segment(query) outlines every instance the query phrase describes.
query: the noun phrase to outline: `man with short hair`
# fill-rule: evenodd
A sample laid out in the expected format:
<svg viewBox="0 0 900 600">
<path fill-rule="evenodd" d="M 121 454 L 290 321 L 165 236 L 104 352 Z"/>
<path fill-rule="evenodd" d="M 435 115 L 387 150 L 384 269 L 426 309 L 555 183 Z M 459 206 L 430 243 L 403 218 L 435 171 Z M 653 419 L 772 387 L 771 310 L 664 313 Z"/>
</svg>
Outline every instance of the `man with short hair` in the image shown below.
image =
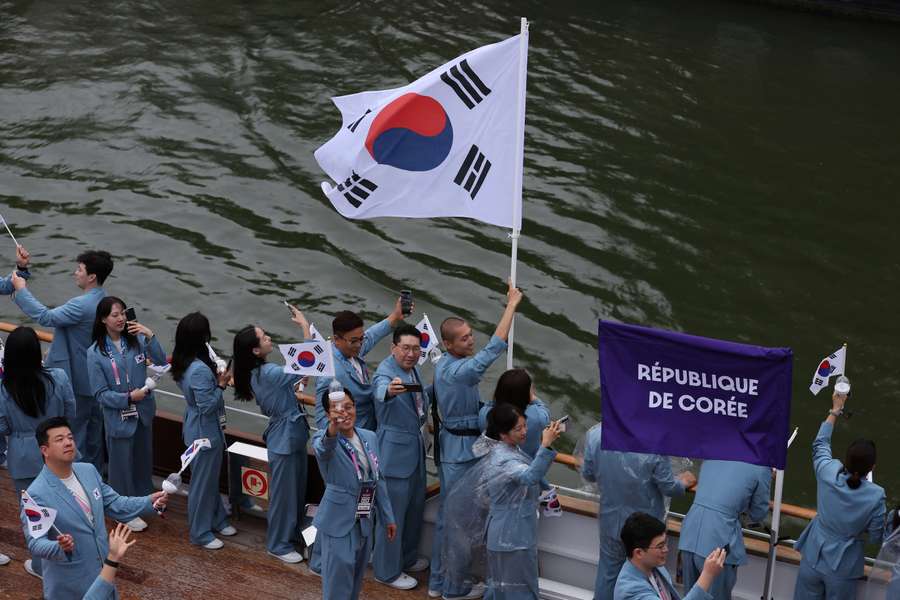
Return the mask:
<svg viewBox="0 0 900 600">
<path fill-rule="evenodd" d="M 45 362 L 46 367 L 56 367 L 64 370 L 72 384 L 76 401 L 76 414 L 72 427 L 77 446 L 81 452 L 83 461 L 92 463 L 99 471 L 103 470 L 103 455 L 102 410 L 94 397 L 88 377 L 87 360 L 87 349 L 92 343 L 92 330 L 98 303 L 107 295 L 101 286 L 113 270 L 113 262 L 109 252 L 90 250 L 79 255 L 74 273 L 75 283 L 84 293 L 51 310 L 38 301 L 27 287 L 25 279 L 12 274 L 12 284 L 16 291 L 14 301 L 25 314 L 42 326 L 54 328 L 54 338 Z"/>
<path fill-rule="evenodd" d="M 628 559 L 623 565 L 617 580 L 612 600 L 681 600 L 682 598 L 675 589 L 670 575 L 665 567 L 668 553 L 668 544 L 665 524 L 658 519 L 645 513 L 636 512 L 626 520 L 621 533 L 621 538 Z M 683 600 L 709 600 L 713 598 L 708 592 L 714 580 L 722 571 L 726 554 L 723 549 L 717 548 L 710 553 L 705 561 L 702 572 L 697 581 L 684 597 Z"/>
<path fill-rule="evenodd" d="M 43 558 L 43 595 L 47 599 L 82 598 L 100 572 L 109 549 L 104 517 L 108 516 L 117 521 L 127 522 L 145 513 L 164 508 L 168 499 L 164 492 L 157 492 L 145 497 L 127 497 L 119 495 L 101 480 L 100 475 L 91 463 L 75 463 L 76 445 L 67 420 L 63 417 L 52 417 L 38 424 L 35 435 L 45 463 L 40 473 L 26 490 L 37 505 L 58 510 L 53 527 L 44 537 L 34 538 L 29 534 L 30 522 L 23 509 L 19 515 L 31 555 Z"/>
<path fill-rule="evenodd" d="M 522 299 L 522 292 L 510 283 L 508 287 L 506 307 L 488 344 L 475 354 L 475 338 L 472 329 L 465 320 L 455 316 L 445 319 L 441 326 L 441 336 L 446 352 L 435 366 L 433 391 L 439 417 L 439 432 L 435 430 L 435 462 L 440 463 L 438 469 L 442 494 L 447 493 L 475 462 L 472 446 L 481 433 L 479 425 L 481 402 L 478 386 L 486 370 L 506 351 L 509 332 L 518 306 Z M 485 589 L 481 585 L 466 589 L 456 588 L 443 578 L 441 558 L 444 531 L 443 510 L 441 506 L 435 525 L 430 579 L 428 593 L 430 597 L 459 598 L 477 598 L 483 595 Z"/>
<path fill-rule="evenodd" d="M 607 600 L 612 597 L 617 577 L 627 557 L 620 535 L 624 524 L 631 514 L 638 512 L 649 514 L 660 521 L 666 518 L 666 497 L 680 496 L 696 483 L 696 477 L 687 470 L 676 478 L 672 473 L 671 462 L 669 456 L 602 450 L 601 445 L 602 428 L 599 424 L 588 431 L 581 473 L 585 480 L 597 483 L 600 494 L 600 504 L 598 512 L 599 540 L 599 559 L 594 594 L 594 600 Z"/>
<path fill-rule="evenodd" d="M 413 325 L 403 324 L 394 330 L 390 356 L 380 363 L 373 379 L 378 443 L 381 450 L 382 468 L 396 523 L 398 540 L 390 543 L 387 538 L 386 524 L 378 520 L 375 539 L 374 572 L 376 580 L 398 589 L 413 589 L 418 582 L 406 573 L 427 570 L 429 561 L 417 553 L 424 515 L 426 481 L 425 462 L 425 428 L 428 400 L 417 365 L 421 352 L 421 334 Z"/>
</svg>

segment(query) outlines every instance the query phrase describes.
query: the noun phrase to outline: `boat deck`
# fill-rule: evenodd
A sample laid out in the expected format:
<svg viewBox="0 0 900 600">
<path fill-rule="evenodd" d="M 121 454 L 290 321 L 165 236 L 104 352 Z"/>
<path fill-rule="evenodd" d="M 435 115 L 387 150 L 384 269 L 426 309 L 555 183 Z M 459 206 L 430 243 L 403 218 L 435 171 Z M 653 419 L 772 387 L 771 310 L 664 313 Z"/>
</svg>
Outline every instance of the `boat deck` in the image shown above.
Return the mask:
<svg viewBox="0 0 900 600">
<path fill-rule="evenodd" d="M 305 562 L 295 565 L 287 565 L 266 554 L 265 541 L 266 524 L 264 519 L 245 515 L 233 523 L 239 532 L 236 536 L 224 539 L 226 547 L 215 551 L 204 550 L 188 543 L 187 498 L 181 495 L 172 498 L 165 520 L 148 516 L 149 529 L 136 534 L 138 541 L 128 552 L 115 582 L 122 600 L 167 600 L 187 598 L 209 598 L 243 600 L 256 598 L 304 600 L 321 598 L 321 580 L 309 572 Z M 23 564 L 30 556 L 25 547 L 17 512 L 18 504 L 12 482 L 7 471 L 0 469 L 0 552 L 11 557 L 13 562 L 0 568 L 0 599 L 37 600 L 41 599 L 41 582 L 24 571 Z M 425 582 L 412 591 L 396 591 L 374 581 L 371 570 L 367 573 L 361 598 L 385 600 L 400 600 L 425 596 Z M 427 572 L 417 574 L 421 583 L 425 581 Z M 113 523 L 107 519 L 107 529 Z"/>
</svg>

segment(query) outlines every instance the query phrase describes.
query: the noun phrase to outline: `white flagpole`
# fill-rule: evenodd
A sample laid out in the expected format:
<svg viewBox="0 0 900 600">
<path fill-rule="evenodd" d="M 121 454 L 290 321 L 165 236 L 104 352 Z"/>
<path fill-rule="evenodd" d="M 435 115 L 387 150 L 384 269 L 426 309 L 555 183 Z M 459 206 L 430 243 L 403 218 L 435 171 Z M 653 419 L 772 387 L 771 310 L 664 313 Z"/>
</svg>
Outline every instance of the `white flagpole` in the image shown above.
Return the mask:
<svg viewBox="0 0 900 600">
<path fill-rule="evenodd" d="M 516 286 L 517 278 L 517 265 L 518 243 L 520 235 L 519 222 L 521 218 L 524 156 L 524 133 L 527 67 L 528 39 L 528 19 L 522 16 L 520 30 L 519 58 L 518 95 L 517 144 L 517 158 L 515 168 L 513 198 L 513 228 L 510 236 L 512 241 L 511 253 L 510 281 L 512 286 Z M 513 358 L 515 314 L 510 327 L 508 338 L 507 369 L 511 369 L 513 365 Z"/>
<path fill-rule="evenodd" d="M 4 218 L 0 215 L 0 219 L 3 223 L 3 224 L 15 245 L 18 247 L 20 246 Z"/>
<path fill-rule="evenodd" d="M 763 591 L 762 600 L 770 600 L 774 599 L 774 580 L 776 561 L 777 544 L 778 544 L 783 491 L 784 470 L 776 470 L 775 494 L 773 505 L 772 521 L 770 531 L 770 544 L 766 570 L 766 578 Z"/>
</svg>

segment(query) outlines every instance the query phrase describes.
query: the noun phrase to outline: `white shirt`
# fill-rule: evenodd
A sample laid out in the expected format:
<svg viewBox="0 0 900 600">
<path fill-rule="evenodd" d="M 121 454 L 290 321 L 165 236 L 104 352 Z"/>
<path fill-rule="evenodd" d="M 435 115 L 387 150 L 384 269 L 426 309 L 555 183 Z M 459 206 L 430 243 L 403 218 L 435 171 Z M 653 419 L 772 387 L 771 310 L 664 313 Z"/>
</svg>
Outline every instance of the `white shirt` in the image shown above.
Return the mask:
<svg viewBox="0 0 900 600">
<path fill-rule="evenodd" d="M 93 515 L 90 502 L 84 488 L 78 480 L 73 472 L 68 478 L 61 478 L 62 483 L 68 488 L 75 498 L 76 502 L 82 509 L 93 524 Z"/>
</svg>

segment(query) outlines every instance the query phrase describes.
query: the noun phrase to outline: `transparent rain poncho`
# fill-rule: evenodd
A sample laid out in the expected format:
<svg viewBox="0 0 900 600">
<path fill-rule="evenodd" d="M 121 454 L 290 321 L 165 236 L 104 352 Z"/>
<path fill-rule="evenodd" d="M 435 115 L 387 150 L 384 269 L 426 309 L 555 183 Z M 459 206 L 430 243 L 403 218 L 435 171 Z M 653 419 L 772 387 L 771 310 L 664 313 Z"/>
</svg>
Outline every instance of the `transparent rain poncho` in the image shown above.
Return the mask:
<svg viewBox="0 0 900 600">
<path fill-rule="evenodd" d="M 466 587 L 478 581 L 488 579 L 485 567 L 488 561 L 487 542 L 488 517 L 492 503 L 505 511 L 523 515 L 537 513 L 540 488 L 540 475 L 528 484 L 520 480 L 530 466 L 531 458 L 520 450 L 482 435 L 473 446 L 473 452 L 479 461 L 453 486 L 444 499 L 445 542 L 442 551 L 443 577 L 455 586 Z M 517 519 L 507 519 L 499 530 L 492 530 L 492 543 L 503 550 L 494 554 L 523 551 L 522 522 Z M 519 573 L 511 573 L 511 581 L 503 584 L 505 588 L 521 578 Z M 504 561 L 495 560 L 492 570 L 496 574 Z M 501 566 L 499 572 L 504 572 L 508 567 Z"/>
<path fill-rule="evenodd" d="M 896 528 L 885 540 L 869 574 L 865 589 L 864 600 L 900 600 L 900 528 Z"/>
</svg>

